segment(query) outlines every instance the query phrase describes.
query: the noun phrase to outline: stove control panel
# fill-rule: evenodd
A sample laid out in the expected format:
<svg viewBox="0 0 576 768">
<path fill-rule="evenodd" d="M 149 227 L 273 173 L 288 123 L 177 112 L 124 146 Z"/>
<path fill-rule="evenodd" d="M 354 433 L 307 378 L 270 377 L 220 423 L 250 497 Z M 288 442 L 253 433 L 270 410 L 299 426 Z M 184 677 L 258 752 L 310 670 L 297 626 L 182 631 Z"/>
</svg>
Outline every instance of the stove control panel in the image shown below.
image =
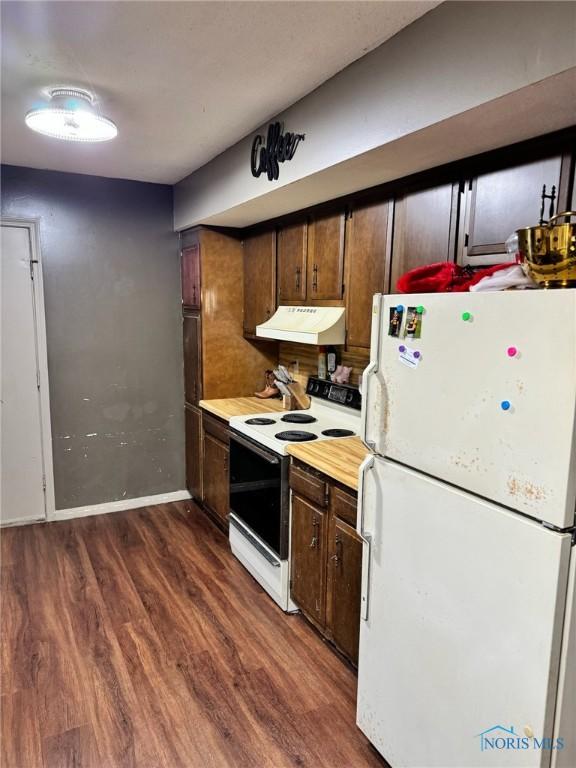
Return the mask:
<svg viewBox="0 0 576 768">
<path fill-rule="evenodd" d="M 307 394 L 322 399 L 337 403 L 357 410 L 361 410 L 361 396 L 358 388 L 347 384 L 337 384 L 330 381 L 314 377 L 309 377 L 306 390 Z"/>
</svg>

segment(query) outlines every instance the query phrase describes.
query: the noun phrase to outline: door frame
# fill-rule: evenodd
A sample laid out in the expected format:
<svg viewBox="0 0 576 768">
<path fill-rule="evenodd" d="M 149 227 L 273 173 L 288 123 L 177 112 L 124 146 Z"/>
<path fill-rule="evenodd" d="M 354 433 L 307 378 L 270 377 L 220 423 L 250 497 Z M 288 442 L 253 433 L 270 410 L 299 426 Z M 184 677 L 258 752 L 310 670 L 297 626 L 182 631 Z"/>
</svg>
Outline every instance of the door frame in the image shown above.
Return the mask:
<svg viewBox="0 0 576 768">
<path fill-rule="evenodd" d="M 34 323 L 36 339 L 37 367 L 40 385 L 39 393 L 40 401 L 42 457 L 45 487 L 44 497 L 45 501 L 45 520 L 39 520 L 35 517 L 3 522 L 2 526 L 18 525 L 52 520 L 55 512 L 55 502 L 50 401 L 47 350 L 47 345 L 42 263 L 39 232 L 39 219 L 26 219 L 4 217 L 0 219 L 0 226 L 19 227 L 28 230 L 31 256 L 34 262 L 34 278 L 32 283 Z"/>
</svg>

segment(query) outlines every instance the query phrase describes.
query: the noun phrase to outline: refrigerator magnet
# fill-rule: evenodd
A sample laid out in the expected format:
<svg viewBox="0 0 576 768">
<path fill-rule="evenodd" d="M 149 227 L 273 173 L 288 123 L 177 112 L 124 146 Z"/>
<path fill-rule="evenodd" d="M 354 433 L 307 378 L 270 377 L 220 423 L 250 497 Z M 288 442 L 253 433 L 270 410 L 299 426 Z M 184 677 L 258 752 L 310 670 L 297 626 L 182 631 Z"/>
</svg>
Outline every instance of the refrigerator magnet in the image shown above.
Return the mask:
<svg viewBox="0 0 576 768">
<path fill-rule="evenodd" d="M 405 338 L 413 339 L 417 339 L 421 337 L 422 314 L 419 307 L 408 307 L 404 334 Z"/>
<path fill-rule="evenodd" d="M 402 305 L 398 305 L 390 308 L 389 319 L 389 324 L 388 335 L 394 337 L 399 337 L 401 329 L 404 310 L 404 308 Z"/>
<path fill-rule="evenodd" d="M 416 368 L 420 362 L 421 358 L 421 354 L 420 351 L 411 349 L 403 344 L 401 344 L 398 349 L 399 353 L 399 361 L 405 365 L 411 368 Z"/>
</svg>

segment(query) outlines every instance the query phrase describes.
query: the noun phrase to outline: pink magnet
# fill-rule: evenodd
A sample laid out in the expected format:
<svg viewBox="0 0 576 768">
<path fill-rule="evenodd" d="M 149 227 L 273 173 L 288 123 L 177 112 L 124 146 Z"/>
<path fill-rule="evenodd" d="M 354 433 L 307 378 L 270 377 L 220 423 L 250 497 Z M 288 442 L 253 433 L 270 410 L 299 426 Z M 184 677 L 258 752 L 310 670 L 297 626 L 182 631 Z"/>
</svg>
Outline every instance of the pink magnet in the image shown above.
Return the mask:
<svg viewBox="0 0 576 768">
<path fill-rule="evenodd" d="M 517 349 L 515 346 L 511 346 L 507 348 L 507 353 L 509 357 L 513 357 L 517 355 Z"/>
</svg>

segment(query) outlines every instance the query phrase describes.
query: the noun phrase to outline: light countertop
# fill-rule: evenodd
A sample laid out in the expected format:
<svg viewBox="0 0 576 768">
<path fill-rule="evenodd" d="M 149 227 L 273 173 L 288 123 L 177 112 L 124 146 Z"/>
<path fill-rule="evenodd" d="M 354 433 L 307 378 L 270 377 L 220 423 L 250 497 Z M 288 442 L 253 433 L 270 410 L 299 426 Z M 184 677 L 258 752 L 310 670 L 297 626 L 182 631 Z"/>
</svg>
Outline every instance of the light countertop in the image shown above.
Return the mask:
<svg viewBox="0 0 576 768">
<path fill-rule="evenodd" d="M 314 441 L 292 444 L 287 447 L 288 454 L 302 461 L 330 477 L 355 490 L 358 488 L 358 473 L 360 465 L 369 451 L 359 437 L 350 437 L 335 439 Z"/>
<path fill-rule="evenodd" d="M 228 422 L 233 417 L 260 413 L 275 412 L 279 412 L 283 411 L 282 400 L 277 398 L 273 399 L 260 399 L 253 396 L 229 398 L 205 400 L 201 400 L 199 404 L 200 408 Z"/>
</svg>

